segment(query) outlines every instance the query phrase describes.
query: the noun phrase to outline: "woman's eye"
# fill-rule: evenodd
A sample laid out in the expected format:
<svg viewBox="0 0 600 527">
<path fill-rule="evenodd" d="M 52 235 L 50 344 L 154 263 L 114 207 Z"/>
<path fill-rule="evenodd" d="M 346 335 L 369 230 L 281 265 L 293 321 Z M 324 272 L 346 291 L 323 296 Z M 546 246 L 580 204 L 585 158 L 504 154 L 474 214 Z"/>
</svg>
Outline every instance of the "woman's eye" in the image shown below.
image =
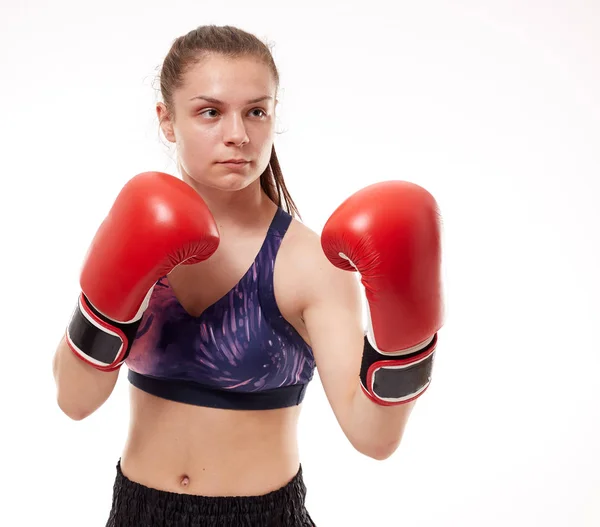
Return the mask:
<svg viewBox="0 0 600 527">
<path fill-rule="evenodd" d="M 253 115 L 257 117 L 262 117 L 266 116 L 266 114 L 263 110 L 259 108 L 256 108 L 250 111 L 255 114 Z M 257 111 L 258 113 L 258 114 L 256 113 Z"/>
<path fill-rule="evenodd" d="M 199 112 L 199 116 L 200 115 L 208 117 L 215 117 L 217 113 L 217 110 L 213 109 L 206 109 Z"/>
</svg>

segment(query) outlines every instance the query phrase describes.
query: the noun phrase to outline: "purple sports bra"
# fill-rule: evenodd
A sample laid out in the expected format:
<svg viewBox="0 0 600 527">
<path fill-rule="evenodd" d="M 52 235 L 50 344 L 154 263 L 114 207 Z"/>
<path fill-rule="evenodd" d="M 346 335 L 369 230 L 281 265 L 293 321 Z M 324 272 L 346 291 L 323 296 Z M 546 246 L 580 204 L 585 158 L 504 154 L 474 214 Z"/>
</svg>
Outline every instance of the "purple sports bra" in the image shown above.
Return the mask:
<svg viewBox="0 0 600 527">
<path fill-rule="evenodd" d="M 282 240 L 292 220 L 291 215 L 278 207 L 260 250 L 250 268 L 232 289 L 197 317 L 188 314 L 179 302 L 165 277 L 161 278 L 155 286 L 126 362 L 129 369 L 128 378 L 133 385 L 156 396 L 189 404 L 231 409 L 271 409 L 297 405 L 303 400 L 306 387 L 313 376 L 315 365 L 312 351 L 293 326 L 286 321 L 279 310 L 274 293 L 273 274 L 275 259 Z"/>
</svg>

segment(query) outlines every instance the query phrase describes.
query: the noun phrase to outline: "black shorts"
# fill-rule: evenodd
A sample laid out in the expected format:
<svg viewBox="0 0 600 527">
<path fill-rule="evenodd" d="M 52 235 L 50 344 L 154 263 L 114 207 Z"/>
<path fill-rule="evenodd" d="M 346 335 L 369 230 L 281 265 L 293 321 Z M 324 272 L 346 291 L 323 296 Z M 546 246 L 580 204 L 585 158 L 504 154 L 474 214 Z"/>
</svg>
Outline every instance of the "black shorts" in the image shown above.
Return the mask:
<svg viewBox="0 0 600 527">
<path fill-rule="evenodd" d="M 176 493 L 154 489 L 129 480 L 122 472 L 119 459 L 117 466 L 117 474 L 113 490 L 112 507 L 106 527 L 217 527 L 315 527 L 305 507 L 306 488 L 302 476 L 302 466 L 290 482 L 279 489 L 260 496 L 222 497 L 211 497 Z"/>
</svg>

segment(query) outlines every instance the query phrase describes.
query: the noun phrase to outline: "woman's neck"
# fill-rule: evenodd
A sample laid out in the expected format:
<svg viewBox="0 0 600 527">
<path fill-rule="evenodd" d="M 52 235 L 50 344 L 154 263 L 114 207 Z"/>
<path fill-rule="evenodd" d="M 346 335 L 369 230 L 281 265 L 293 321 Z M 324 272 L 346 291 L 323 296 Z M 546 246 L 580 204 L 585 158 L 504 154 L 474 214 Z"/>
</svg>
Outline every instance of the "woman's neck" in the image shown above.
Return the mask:
<svg viewBox="0 0 600 527">
<path fill-rule="evenodd" d="M 196 189 L 207 205 L 212 214 L 219 229 L 235 230 L 260 226 L 271 220 L 277 207 L 261 188 L 259 178 L 243 189 L 236 191 L 226 191 L 209 187 L 203 187 L 185 175 L 183 179 Z"/>
</svg>

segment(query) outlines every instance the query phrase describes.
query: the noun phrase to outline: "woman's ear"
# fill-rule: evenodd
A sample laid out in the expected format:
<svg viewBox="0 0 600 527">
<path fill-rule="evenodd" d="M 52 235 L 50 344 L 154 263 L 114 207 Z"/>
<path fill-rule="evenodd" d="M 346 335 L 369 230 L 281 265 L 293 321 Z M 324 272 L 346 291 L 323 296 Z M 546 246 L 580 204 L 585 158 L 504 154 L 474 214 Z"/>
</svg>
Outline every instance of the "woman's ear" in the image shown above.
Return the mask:
<svg viewBox="0 0 600 527">
<path fill-rule="evenodd" d="M 156 111 L 160 126 L 163 133 L 165 137 L 169 142 L 174 143 L 176 142 L 173 126 L 173 122 L 171 116 L 164 103 L 157 103 L 156 107 Z"/>
</svg>

